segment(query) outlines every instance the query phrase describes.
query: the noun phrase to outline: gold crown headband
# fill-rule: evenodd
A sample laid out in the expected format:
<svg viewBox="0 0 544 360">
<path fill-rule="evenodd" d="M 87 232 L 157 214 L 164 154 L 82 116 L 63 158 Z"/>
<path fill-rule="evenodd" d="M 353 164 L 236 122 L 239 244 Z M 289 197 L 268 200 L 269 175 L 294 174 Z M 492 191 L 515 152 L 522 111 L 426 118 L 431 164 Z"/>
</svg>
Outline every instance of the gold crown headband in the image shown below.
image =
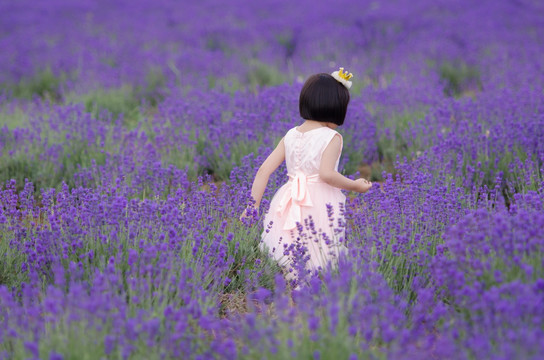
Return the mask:
<svg viewBox="0 0 544 360">
<path fill-rule="evenodd" d="M 353 82 L 349 81 L 353 76 L 353 74 L 352 73 L 344 72 L 344 68 L 340 66 L 339 70 L 332 73 L 331 74 L 335 79 L 341 83 L 348 89 L 351 87 L 352 83 Z"/>
</svg>

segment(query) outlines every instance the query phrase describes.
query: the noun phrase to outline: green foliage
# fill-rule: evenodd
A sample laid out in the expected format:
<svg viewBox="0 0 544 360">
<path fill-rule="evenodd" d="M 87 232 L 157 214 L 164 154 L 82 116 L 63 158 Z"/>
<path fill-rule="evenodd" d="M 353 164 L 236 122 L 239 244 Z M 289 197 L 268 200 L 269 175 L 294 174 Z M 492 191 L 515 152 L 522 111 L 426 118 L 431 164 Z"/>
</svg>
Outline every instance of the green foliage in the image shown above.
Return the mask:
<svg viewBox="0 0 544 360">
<path fill-rule="evenodd" d="M 391 82 L 393 78 L 393 74 L 381 74 L 378 76 L 371 74 L 371 72 L 360 74 L 353 74 L 357 76 L 352 79 L 352 85 L 350 89 L 350 93 L 352 96 L 356 95 L 360 95 L 363 89 L 369 87 L 377 89 L 385 89 Z"/>
<path fill-rule="evenodd" d="M 282 84 L 287 82 L 287 76 L 279 70 L 277 68 L 255 59 L 252 59 L 249 63 L 249 69 L 247 75 L 247 81 L 251 89 L 255 90 L 260 87 L 270 86 L 274 86 Z"/>
<path fill-rule="evenodd" d="M 18 287 L 22 282 L 28 280 L 27 274 L 22 271 L 22 264 L 25 260 L 24 256 L 21 252 L 11 248 L 9 244 L 13 236 L 12 232 L 0 230 L 0 286 L 4 285 L 8 288 L 14 286 Z"/>
<path fill-rule="evenodd" d="M 11 110 L 5 109 L 0 109 L 0 126 L 2 127 L 6 126 L 10 130 L 17 128 L 21 128 L 25 127 L 28 123 L 28 116 L 22 108 L 17 107 Z M 4 141 L 6 139 L 1 139 Z"/>
<path fill-rule="evenodd" d="M 250 153 L 256 153 L 262 144 L 262 141 L 235 141 L 237 142 L 229 143 L 221 142 L 218 147 L 208 147 L 209 149 L 213 149 L 213 151 L 207 155 L 208 167 L 206 170 L 213 175 L 215 180 L 220 181 L 227 181 L 234 166 L 239 166 L 243 157 L 247 156 Z M 225 152 L 227 145 L 230 151 L 230 157 L 225 157 L 224 154 L 229 152 Z"/>
<path fill-rule="evenodd" d="M 425 115 L 425 110 L 415 110 L 391 115 L 385 118 L 380 126 L 380 134 L 377 144 L 378 158 L 378 162 L 371 164 L 367 164 L 370 170 L 370 181 L 379 181 L 383 180 L 382 175 L 383 171 L 391 173 L 395 173 L 395 168 L 394 164 L 399 156 L 401 158 L 405 157 L 411 158 L 423 150 L 420 138 L 412 138 L 409 130 L 419 122 Z M 352 174 L 360 170 L 364 160 L 360 147 L 356 144 L 353 146 L 345 146 L 344 151 L 344 156 L 347 156 L 348 160 L 344 167 L 345 174 Z M 354 141 L 352 133 L 347 132 L 344 136 L 344 142 L 349 145 Z"/>
<path fill-rule="evenodd" d="M 86 145 L 76 140 L 63 146 L 61 155 L 58 162 L 50 160 L 43 160 L 39 157 L 43 154 L 43 148 L 36 146 L 28 147 L 26 151 L 17 151 L 13 154 L 5 153 L 0 156 L 0 184 L 4 185 L 8 181 L 12 179 L 16 179 L 16 185 L 18 190 L 22 190 L 26 179 L 32 182 L 37 193 L 43 188 L 55 188 L 59 189 L 63 182 L 71 188 L 76 185 L 75 174 L 82 168 L 91 167 L 93 159 L 99 165 L 104 164 L 106 156 L 99 148 Z"/>
<path fill-rule="evenodd" d="M 148 104 L 145 104 L 152 107 L 156 107 L 163 98 L 164 94 L 163 94 L 166 84 L 166 78 L 164 74 L 161 69 L 157 68 L 153 69 L 147 73 L 144 85 L 137 86 L 135 89 L 135 98 L 144 100 Z"/>
<path fill-rule="evenodd" d="M 32 180 L 36 181 L 36 185 L 40 187 L 37 172 L 37 163 L 29 158 L 26 154 L 18 154 L 13 156 L 2 156 L 0 164 L 0 184 L 5 184 L 8 180 L 15 179 L 18 187 L 21 191 L 26 179 Z"/>
<path fill-rule="evenodd" d="M 254 92 L 263 87 L 280 85 L 285 83 L 292 78 L 273 66 L 256 59 L 252 59 L 248 61 L 248 70 L 244 77 L 230 76 L 218 78 L 212 75 L 207 75 L 208 85 L 209 89 L 218 89 L 232 95 L 239 91 L 250 90 Z"/>
<path fill-rule="evenodd" d="M 175 147 L 161 147 L 161 150 L 165 152 L 163 155 L 163 162 L 165 166 L 170 165 L 186 170 L 188 177 L 192 180 L 196 180 L 200 175 L 204 174 L 206 170 L 199 160 L 205 156 L 205 154 L 207 135 L 203 130 L 197 134 L 194 130 L 189 133 L 189 139 L 194 142 L 194 146 L 187 146 L 183 145 Z"/>
<path fill-rule="evenodd" d="M 427 257 L 423 254 L 435 255 L 437 245 L 441 244 L 442 240 L 440 236 L 428 236 L 429 242 L 424 246 L 420 244 L 418 248 L 410 248 L 410 254 L 395 255 L 391 248 L 399 241 L 397 239 L 389 244 L 382 257 L 383 258 L 376 261 L 381 261 L 378 271 L 383 274 L 390 287 L 397 293 L 401 293 L 407 291 L 412 294 L 411 288 L 415 277 L 425 273 L 425 267 L 420 265 L 414 258 L 419 258 L 421 253 L 422 259 Z M 415 242 L 412 235 L 408 245 L 413 246 Z"/>
<path fill-rule="evenodd" d="M 15 179 L 18 190 L 23 190 L 26 178 L 34 184 L 37 191 L 42 188 L 55 187 L 60 186 L 59 179 L 62 180 L 62 176 L 58 174 L 53 163 L 46 161 L 40 161 L 38 158 L 38 152 L 32 153 L 17 152 L 14 156 L 5 155 L 0 158 L 0 184 L 4 185 L 8 180 Z"/>
<path fill-rule="evenodd" d="M 480 73 L 476 67 L 467 65 L 466 63 L 453 62 L 445 62 L 440 67 L 439 71 L 441 79 L 445 82 L 444 93 L 449 96 L 461 97 L 466 91 L 473 91 L 481 88 Z"/>
<path fill-rule="evenodd" d="M 295 37 L 293 32 L 291 31 L 286 31 L 277 35 L 276 38 L 279 44 L 283 46 L 285 50 L 285 58 L 289 59 L 293 56 L 296 49 L 296 45 L 297 45 Z"/>
<path fill-rule="evenodd" d="M 77 94 L 71 93 L 66 96 L 66 101 L 70 103 L 79 103 L 84 104 L 86 111 L 92 114 L 93 118 L 100 118 L 103 112 L 111 114 L 112 120 L 116 120 L 122 113 L 123 117 L 123 125 L 130 129 L 135 128 L 143 119 L 142 111 L 145 106 L 150 107 L 156 107 L 163 97 L 163 93 L 166 82 L 166 78 L 161 70 L 155 69 L 147 73 L 146 79 L 143 85 L 136 86 L 126 85 L 116 88 L 107 89 L 99 88 L 84 94 Z"/>
<path fill-rule="evenodd" d="M 244 89 L 244 85 L 238 77 L 232 76 L 224 78 L 217 78 L 212 75 L 208 75 L 207 80 L 208 78 L 208 87 L 211 89 L 218 89 L 231 95 L 234 95 L 236 92 Z"/>
<path fill-rule="evenodd" d="M 350 175 L 356 173 L 359 169 L 361 165 L 364 161 L 364 157 L 362 151 L 355 151 L 356 146 L 349 146 L 352 142 L 351 137 L 352 139 L 352 135 L 347 131 L 343 137 L 345 142 L 348 145 L 344 147 L 342 156 L 344 156 L 348 159 L 343 169 L 343 173 Z"/>
<path fill-rule="evenodd" d="M 431 258 L 436 255 L 436 249 L 438 245 L 443 243 L 443 231 L 429 231 L 423 226 L 415 224 L 422 224 L 412 218 L 406 217 L 401 228 L 384 238 L 382 234 L 373 234 L 372 228 L 354 228 L 353 237 L 357 241 L 363 241 L 365 239 L 377 237 L 370 251 L 370 259 L 378 264 L 376 271 L 382 274 L 391 289 L 398 293 L 402 293 L 408 291 L 409 296 L 413 296 L 411 289 L 415 277 L 428 273 L 427 264 L 423 260 Z M 387 246 L 378 251 L 375 243 L 387 244 Z M 416 234 L 427 240 L 425 242 L 417 241 L 415 238 Z M 377 212 L 366 216 L 380 217 L 381 213 Z M 393 251 L 393 248 L 402 249 L 406 249 L 403 251 Z M 446 226 L 439 226 L 444 229 Z"/>
<path fill-rule="evenodd" d="M 385 119 L 383 126 L 388 129 L 391 136 L 382 135 L 378 142 L 378 152 L 381 159 L 387 161 L 394 161 L 398 155 L 403 156 L 409 156 L 413 153 L 423 149 L 418 138 L 412 138 L 408 131 L 413 127 L 418 124 L 421 119 L 425 116 L 425 110 L 417 110 L 415 111 L 406 111 L 402 113 L 399 113 Z"/>
<path fill-rule="evenodd" d="M 205 41 L 205 48 L 210 51 L 215 52 L 219 52 L 225 55 L 232 53 L 232 50 L 228 42 L 221 38 L 220 33 L 211 33 L 206 36 Z"/>
<path fill-rule="evenodd" d="M 15 98 L 31 99 L 35 96 L 38 96 L 44 99 L 58 101 L 62 98 L 60 88 L 62 84 L 66 79 L 66 74 L 57 75 L 52 72 L 50 68 L 41 70 L 29 77 L 24 78 L 16 84 L 0 84 L 0 90 L 4 89 L 11 93 Z"/>
<path fill-rule="evenodd" d="M 53 182 L 49 187 L 57 187 L 64 182 L 71 188 L 75 186 L 75 174 L 82 168 L 86 168 L 92 166 L 93 159 L 97 165 L 102 165 L 105 163 L 106 155 L 97 148 L 88 146 L 78 141 L 75 141 L 65 148 L 61 160 L 60 167 L 57 171 L 56 177 L 53 178 Z"/>
<path fill-rule="evenodd" d="M 505 259 L 503 254 L 497 254 L 496 250 L 491 250 L 486 254 L 480 253 L 475 255 L 480 260 L 479 264 L 485 264 L 482 271 L 480 271 L 481 275 L 477 276 L 475 280 L 483 284 L 485 289 L 500 285 L 517 281 L 524 283 L 533 283 L 544 276 L 544 264 L 542 263 L 543 253 L 537 250 L 530 254 L 516 250 L 512 254 L 520 260 L 516 263 L 513 258 Z M 529 276 L 523 266 L 531 268 L 533 273 Z M 479 273 L 477 269 L 465 269 L 473 273 Z M 487 238 L 490 248 L 492 248 L 491 239 Z M 497 273 L 501 275 L 499 279 Z M 468 286 L 470 281 L 466 281 Z"/>
<path fill-rule="evenodd" d="M 251 284 L 252 280 L 250 277 L 259 271 L 261 275 L 258 279 L 258 286 L 270 289 L 274 289 L 274 275 L 281 272 L 278 264 L 259 249 L 259 243 L 261 232 L 260 227 L 256 225 L 252 226 L 248 231 L 237 224 L 232 227 L 233 239 L 228 244 L 228 253 L 234 260 L 233 264 L 227 276 L 231 280 L 229 284 L 225 286 L 224 293 L 232 293 L 237 291 L 248 292 L 247 286 Z M 250 270 L 248 277 L 244 271 Z"/>
<path fill-rule="evenodd" d="M 212 176 L 215 181 L 229 181 L 231 170 L 236 166 L 240 166 L 242 158 L 246 156 L 250 153 L 256 153 L 262 145 L 262 140 L 252 141 L 244 141 L 222 142 L 212 145 L 209 141 L 207 134 L 203 131 L 200 131 L 198 137 L 193 129 L 189 135 L 190 140 L 194 142 L 194 146 L 182 146 L 162 149 L 165 153 L 163 157 L 165 166 L 171 164 L 179 168 L 187 170 L 188 175 L 191 180 L 196 180 L 200 175 L 208 174 Z"/>
<path fill-rule="evenodd" d="M 489 190 L 497 189 L 502 195 L 508 205 L 515 193 L 521 193 L 531 190 L 538 191 L 542 178 L 544 165 L 538 158 L 537 154 L 527 154 L 521 147 L 517 146 L 509 150 L 505 148 L 503 151 L 491 151 L 485 150 L 478 152 L 477 157 L 473 159 L 472 155 L 467 153 L 463 154 L 463 161 L 462 168 L 463 178 L 455 177 L 458 186 L 463 186 L 467 178 L 472 186 L 466 189 L 468 192 L 472 191 L 472 187 L 479 189 L 484 186 Z M 529 175 L 526 168 L 517 166 L 523 164 L 530 164 L 533 170 Z M 453 158 L 457 154 L 452 154 Z"/>
<path fill-rule="evenodd" d="M 140 108 L 140 102 L 132 86 L 126 85 L 119 88 L 109 89 L 98 89 L 82 95 L 69 94 L 66 99 L 70 103 L 83 103 L 86 111 L 92 114 L 93 118 L 100 118 L 103 112 L 111 114 L 114 121 L 123 113 L 124 125 L 130 128 L 134 127 L 141 118 Z"/>
</svg>

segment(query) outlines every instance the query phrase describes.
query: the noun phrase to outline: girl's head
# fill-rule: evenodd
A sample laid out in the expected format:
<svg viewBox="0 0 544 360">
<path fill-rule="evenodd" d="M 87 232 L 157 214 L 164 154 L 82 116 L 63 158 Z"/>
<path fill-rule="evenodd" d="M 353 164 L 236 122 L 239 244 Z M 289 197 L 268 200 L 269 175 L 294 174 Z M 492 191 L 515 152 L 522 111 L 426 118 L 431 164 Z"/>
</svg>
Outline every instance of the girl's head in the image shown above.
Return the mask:
<svg viewBox="0 0 544 360">
<path fill-rule="evenodd" d="M 320 73 L 311 76 L 305 83 L 301 91 L 299 101 L 299 109 L 301 117 L 307 120 L 313 120 L 323 122 L 330 122 L 338 125 L 342 125 L 344 121 L 350 97 L 349 90 L 332 76 L 325 73 Z"/>
</svg>

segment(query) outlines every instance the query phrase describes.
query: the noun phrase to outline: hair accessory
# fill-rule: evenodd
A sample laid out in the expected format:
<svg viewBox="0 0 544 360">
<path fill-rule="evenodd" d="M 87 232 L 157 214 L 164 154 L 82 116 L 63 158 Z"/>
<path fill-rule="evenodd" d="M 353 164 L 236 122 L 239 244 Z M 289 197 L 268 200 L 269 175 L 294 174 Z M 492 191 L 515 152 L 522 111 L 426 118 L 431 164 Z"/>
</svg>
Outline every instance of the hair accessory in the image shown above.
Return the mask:
<svg viewBox="0 0 544 360">
<path fill-rule="evenodd" d="M 352 73 L 344 72 L 344 68 L 340 66 L 339 70 L 332 73 L 331 74 L 335 79 L 341 83 L 348 89 L 351 87 L 352 83 L 353 82 L 349 81 L 353 76 L 353 74 Z"/>
</svg>

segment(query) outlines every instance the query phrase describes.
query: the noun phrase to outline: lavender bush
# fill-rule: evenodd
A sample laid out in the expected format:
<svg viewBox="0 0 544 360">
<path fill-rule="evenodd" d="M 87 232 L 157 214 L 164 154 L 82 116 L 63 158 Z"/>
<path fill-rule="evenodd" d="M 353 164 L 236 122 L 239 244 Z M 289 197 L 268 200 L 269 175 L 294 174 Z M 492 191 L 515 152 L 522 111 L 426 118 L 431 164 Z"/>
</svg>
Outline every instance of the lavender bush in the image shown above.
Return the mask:
<svg viewBox="0 0 544 360">
<path fill-rule="evenodd" d="M 544 96 L 542 5 L 537 1 L 361 1 L 319 2 L 301 1 L 222 2 L 207 0 L 189 5 L 165 0 L 50 2 L 0 2 L 0 235 L 0 359 L 136 358 L 151 359 L 281 359 L 290 358 L 325 359 L 537 359 L 544 350 L 541 339 L 544 334 L 544 236 Z M 349 194 L 343 224 L 333 220 L 333 226 L 345 228 L 347 253 L 340 257 L 338 266 L 305 273 L 306 250 L 302 242 L 291 249 L 299 276 L 287 282 L 286 271 L 259 249 L 263 214 L 274 191 L 287 180 L 284 166 L 271 177 L 260 212 L 241 222 L 238 218 L 250 201 L 249 190 L 258 167 L 289 128 L 299 124 L 298 97 L 303 81 L 314 72 L 331 72 L 342 65 L 356 75 L 345 125 L 340 128 L 344 141 L 341 171 L 348 176 L 371 178 L 376 183 L 366 195 Z M 312 231 L 301 225 L 301 238 L 311 240 Z"/>
</svg>

